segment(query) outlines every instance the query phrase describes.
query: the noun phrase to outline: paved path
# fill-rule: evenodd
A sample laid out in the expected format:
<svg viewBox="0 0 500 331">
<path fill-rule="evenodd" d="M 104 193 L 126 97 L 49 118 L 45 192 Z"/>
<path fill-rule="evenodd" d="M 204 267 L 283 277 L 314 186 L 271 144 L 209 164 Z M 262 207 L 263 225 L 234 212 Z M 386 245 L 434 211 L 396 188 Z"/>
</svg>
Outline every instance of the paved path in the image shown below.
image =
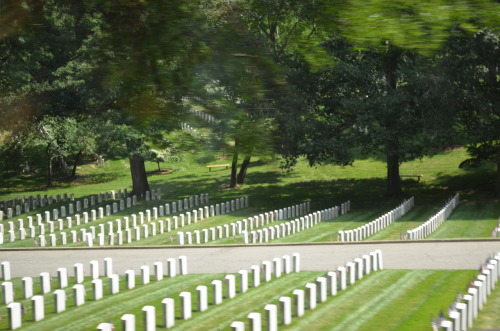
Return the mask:
<svg viewBox="0 0 500 331">
<path fill-rule="evenodd" d="M 55 276 L 57 268 L 62 267 L 70 268 L 71 275 L 73 263 L 83 263 L 87 272 L 89 271 L 88 262 L 92 260 L 102 261 L 106 257 L 113 257 L 114 272 L 121 274 L 128 269 L 140 270 L 140 266 L 147 265 L 153 266 L 154 262 L 183 255 L 187 256 L 189 273 L 232 273 L 273 258 L 300 252 L 302 270 L 334 270 L 338 266 L 377 249 L 383 252 L 384 268 L 389 269 L 476 269 L 489 255 L 500 253 L 500 240 L 454 241 L 424 241 L 415 242 L 380 242 L 309 244 L 290 245 L 220 246 L 147 247 L 141 248 L 133 247 L 111 248 L 73 248 L 22 250 L 0 250 L 0 261 L 10 261 L 13 277 L 36 276 L 46 271 Z"/>
</svg>

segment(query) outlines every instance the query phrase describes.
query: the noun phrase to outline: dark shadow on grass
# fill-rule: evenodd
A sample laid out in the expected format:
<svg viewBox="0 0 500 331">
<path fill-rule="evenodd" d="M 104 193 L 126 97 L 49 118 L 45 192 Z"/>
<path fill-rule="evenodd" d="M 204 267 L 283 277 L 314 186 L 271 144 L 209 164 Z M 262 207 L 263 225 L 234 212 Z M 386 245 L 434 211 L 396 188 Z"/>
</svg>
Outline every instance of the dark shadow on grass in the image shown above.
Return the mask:
<svg viewBox="0 0 500 331">
<path fill-rule="evenodd" d="M 74 177 L 62 176 L 55 176 L 50 187 L 47 187 L 47 179 L 42 175 L 20 175 L 7 178 L 3 178 L 3 183 L 0 189 L 0 195 L 16 192 L 37 191 L 43 191 L 55 188 L 64 188 L 77 185 L 100 184 L 113 181 L 120 177 L 125 176 L 111 173 L 100 173 L 98 174 L 94 174 L 82 175 L 78 174 Z"/>
<path fill-rule="evenodd" d="M 472 198 L 476 200 L 479 199 L 489 199 L 494 198 L 494 186 L 495 174 L 492 169 L 484 169 L 481 171 L 471 172 L 467 172 L 460 175 L 448 175 L 444 173 L 439 173 L 434 181 L 432 185 L 426 186 L 426 190 L 439 190 L 447 192 L 450 196 L 456 193 L 460 193 L 462 201 Z"/>
</svg>

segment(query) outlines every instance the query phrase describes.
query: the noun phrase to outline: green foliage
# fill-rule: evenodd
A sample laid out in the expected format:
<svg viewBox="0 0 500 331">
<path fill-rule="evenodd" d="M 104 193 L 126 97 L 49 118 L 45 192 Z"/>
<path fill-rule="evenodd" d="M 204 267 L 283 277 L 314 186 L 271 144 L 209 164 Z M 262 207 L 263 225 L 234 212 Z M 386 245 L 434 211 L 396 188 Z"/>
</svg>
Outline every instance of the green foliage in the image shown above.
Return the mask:
<svg viewBox="0 0 500 331">
<path fill-rule="evenodd" d="M 498 2 L 489 0 L 452 2 L 439 0 L 427 1 L 423 2 L 410 0 L 368 0 L 348 0 L 339 5 L 335 3 L 329 4 L 325 16 L 334 14 L 336 26 L 330 26 L 326 20 L 321 21 L 331 30 L 340 31 L 357 47 L 364 48 L 374 48 L 384 51 L 388 45 L 421 53 L 428 54 L 441 48 L 452 33 L 453 29 L 476 31 L 483 25 L 498 26 Z"/>
<path fill-rule="evenodd" d="M 465 136 L 468 149 L 476 163 L 486 159 L 497 164 L 496 188 L 497 194 L 500 194 L 500 89 L 500 82 L 498 68 L 500 64 L 500 39 L 498 31 L 484 29 L 471 36 L 458 36 L 449 41 L 447 51 L 443 54 L 442 61 L 449 69 L 446 73 L 450 82 L 449 87 L 452 97 L 449 102 L 457 110 L 461 132 Z"/>
</svg>

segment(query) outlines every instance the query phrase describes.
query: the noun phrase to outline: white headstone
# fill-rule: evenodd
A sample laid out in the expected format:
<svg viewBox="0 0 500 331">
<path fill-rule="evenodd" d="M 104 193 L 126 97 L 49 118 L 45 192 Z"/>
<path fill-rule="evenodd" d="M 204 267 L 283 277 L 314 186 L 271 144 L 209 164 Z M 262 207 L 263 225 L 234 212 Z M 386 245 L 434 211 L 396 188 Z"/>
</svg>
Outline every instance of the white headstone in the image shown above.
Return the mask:
<svg viewBox="0 0 500 331">
<path fill-rule="evenodd" d="M 54 297 L 55 311 L 56 313 L 60 313 L 66 310 L 66 302 L 67 298 L 65 290 L 61 289 L 59 289 L 54 291 Z"/>
<path fill-rule="evenodd" d="M 278 329 L 277 307 L 277 306 L 273 304 L 268 304 L 263 308 L 266 312 L 266 330 L 271 331 L 277 331 Z"/>
<path fill-rule="evenodd" d="M 232 331 L 243 331 L 245 330 L 245 326 L 244 322 L 238 321 L 233 321 L 230 326 L 231 330 Z"/>
<path fill-rule="evenodd" d="M 143 318 L 143 330 L 146 331 L 156 331 L 156 320 L 155 307 L 153 306 L 145 306 L 142 308 Z"/>
<path fill-rule="evenodd" d="M 110 293 L 111 294 L 115 294 L 119 292 L 119 275 L 115 274 L 109 276 L 109 281 L 110 287 L 109 285 Z"/>
<path fill-rule="evenodd" d="M 182 275 L 186 275 L 188 274 L 187 257 L 185 256 L 179 256 L 179 274 Z"/>
<path fill-rule="evenodd" d="M 293 261 L 293 272 L 300 272 L 301 268 L 300 267 L 300 253 L 295 253 L 292 255 Z"/>
<path fill-rule="evenodd" d="M 168 258 L 167 261 L 167 273 L 168 277 L 175 277 L 176 275 L 176 260 L 173 258 Z"/>
<path fill-rule="evenodd" d="M 327 299 L 327 279 L 324 277 L 317 277 L 316 281 L 317 289 L 317 295 L 320 303 L 321 302 L 325 302 Z"/>
<path fill-rule="evenodd" d="M 163 324 L 162 322 L 163 327 L 167 328 L 171 328 L 175 323 L 175 312 L 174 299 L 172 298 L 164 298 L 162 301 L 162 316 Z"/>
<path fill-rule="evenodd" d="M 58 284 L 60 289 L 62 289 L 68 286 L 68 278 L 67 269 L 65 268 L 58 268 L 57 270 L 58 280 Z"/>
<path fill-rule="evenodd" d="M 79 263 L 75 263 L 77 264 L 74 264 L 74 275 L 75 283 L 82 283 L 84 280 L 83 264 Z"/>
<path fill-rule="evenodd" d="M 337 294 L 337 273 L 335 272 L 328 272 L 327 275 L 328 293 L 328 294 L 333 296 Z"/>
<path fill-rule="evenodd" d="M 249 314 L 248 315 L 247 319 L 248 317 L 249 327 L 250 331 L 261 331 L 262 329 L 262 321 L 261 314 L 259 313 L 253 312 Z"/>
<path fill-rule="evenodd" d="M 3 282 L 1 285 L 2 290 L 2 294 L 3 304 L 9 304 L 13 302 L 14 302 L 14 292 L 13 283 L 11 282 Z"/>
<path fill-rule="evenodd" d="M 305 307 L 305 295 L 304 290 L 300 289 L 297 289 L 293 291 L 293 292 L 295 307 L 295 315 L 299 317 L 304 315 Z"/>
<path fill-rule="evenodd" d="M 44 272 L 40 273 L 40 281 L 41 293 L 44 294 L 49 293 L 51 290 L 51 281 L 50 274 L 47 272 Z"/>
<path fill-rule="evenodd" d="M 272 265 L 270 261 L 264 261 L 262 262 L 263 274 L 263 280 L 264 282 L 268 282 L 271 280 L 272 270 Z"/>
<path fill-rule="evenodd" d="M 135 315 L 131 314 L 126 314 L 121 317 L 122 326 L 122 330 L 125 331 L 134 331 L 136 330 L 135 319 Z"/>
<path fill-rule="evenodd" d="M 22 310 L 21 303 L 11 303 L 7 305 L 7 307 L 9 323 L 8 325 L 10 330 L 14 330 L 20 328 L 22 324 Z"/>
<path fill-rule="evenodd" d="M 222 281 L 218 280 L 214 280 L 211 282 L 212 286 L 212 294 L 213 304 L 216 305 L 221 304 L 222 302 L 223 297 L 222 292 Z"/>
<path fill-rule="evenodd" d="M 202 312 L 208 309 L 208 290 L 206 286 L 202 285 L 196 287 L 197 294 L 198 300 L 198 311 L 201 312 Z"/>
<path fill-rule="evenodd" d="M 142 284 L 144 285 L 149 283 L 150 281 L 150 270 L 149 266 L 145 265 L 140 267 L 141 271 L 141 276 Z"/>
<path fill-rule="evenodd" d="M 114 325 L 111 323 L 101 323 L 97 326 L 97 330 L 102 331 L 114 331 L 115 329 Z"/>
<path fill-rule="evenodd" d="M 236 280 L 235 275 L 226 275 L 224 279 L 224 280 L 226 284 L 226 297 L 229 298 L 234 298 L 236 294 Z"/>
<path fill-rule="evenodd" d="M 99 278 L 99 266 L 98 261 L 94 260 L 93 260 L 91 261 L 90 262 L 90 275 L 91 279 L 95 279 Z"/>
<path fill-rule="evenodd" d="M 254 287 L 258 287 L 260 284 L 260 266 L 254 265 L 251 266 L 252 278 L 252 286 Z"/>
<path fill-rule="evenodd" d="M 281 320 L 281 324 L 285 325 L 289 325 L 290 324 L 292 319 L 292 314 L 291 299 L 292 298 L 284 296 L 286 297 L 280 297 L 279 301 Z"/>
<path fill-rule="evenodd" d="M 135 286 L 135 271 L 133 270 L 127 270 L 125 271 L 126 285 L 126 289 L 133 289 Z"/>
<path fill-rule="evenodd" d="M 113 263 L 112 258 L 108 257 L 107 257 L 105 258 L 104 259 L 104 276 L 107 277 L 111 277 L 109 276 L 113 274 Z"/>
<path fill-rule="evenodd" d="M 1 262 L 2 279 L 5 281 L 11 280 L 11 273 L 10 262 L 8 261 Z"/>
<path fill-rule="evenodd" d="M 182 292 L 178 295 L 180 296 L 181 314 L 181 319 L 185 320 L 191 318 L 192 314 L 191 296 L 191 292 Z"/>
<path fill-rule="evenodd" d="M 83 284 L 78 284 L 73 286 L 74 304 L 77 307 L 84 304 L 85 302 L 85 289 Z"/>
<path fill-rule="evenodd" d="M 163 267 L 163 263 L 161 262 L 155 262 L 154 265 L 155 280 L 158 281 L 162 280 L 164 275 Z"/>
<path fill-rule="evenodd" d="M 317 288 L 316 284 L 312 283 L 307 283 L 305 287 L 306 287 L 306 293 L 307 303 L 307 307 L 312 310 L 316 308 L 317 300 Z"/>
<path fill-rule="evenodd" d="M 93 279 L 92 282 L 93 296 L 93 300 L 96 301 L 102 299 L 103 295 L 103 284 L 102 279 Z"/>
<path fill-rule="evenodd" d="M 247 292 L 248 288 L 248 271 L 246 270 L 241 270 L 237 273 L 239 273 L 240 279 L 240 293 L 244 293 Z"/>
<path fill-rule="evenodd" d="M 28 299 L 32 297 L 33 295 L 33 279 L 30 277 L 23 277 L 22 279 L 23 297 L 24 299 Z"/>
<path fill-rule="evenodd" d="M 273 264 L 274 274 L 276 278 L 277 278 L 281 277 L 282 271 L 282 259 L 280 258 L 273 258 Z"/>
<path fill-rule="evenodd" d="M 31 298 L 32 306 L 32 311 L 33 321 L 39 321 L 43 319 L 44 319 L 45 315 L 44 304 L 44 297 L 41 295 L 36 295 Z"/>
</svg>

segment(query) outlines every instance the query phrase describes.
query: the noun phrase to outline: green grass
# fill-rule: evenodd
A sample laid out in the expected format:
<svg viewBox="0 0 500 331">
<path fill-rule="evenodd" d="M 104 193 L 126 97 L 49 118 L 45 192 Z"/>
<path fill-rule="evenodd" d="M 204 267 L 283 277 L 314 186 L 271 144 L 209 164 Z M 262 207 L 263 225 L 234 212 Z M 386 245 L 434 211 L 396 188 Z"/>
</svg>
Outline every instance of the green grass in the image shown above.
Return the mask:
<svg viewBox="0 0 500 331">
<path fill-rule="evenodd" d="M 136 315 L 137 329 L 142 329 L 142 321 L 141 308 L 146 305 L 156 306 L 156 319 L 159 327 L 161 323 L 161 300 L 166 297 L 174 297 L 176 304 L 176 330 L 227 330 L 230 323 L 235 320 L 245 321 L 250 312 L 261 312 L 264 321 L 264 307 L 267 303 L 276 304 L 281 296 L 292 296 L 293 289 L 304 289 L 306 283 L 314 282 L 317 277 L 323 276 L 325 272 L 305 271 L 286 275 L 254 288 L 250 287 L 246 293 L 241 293 L 238 285 L 236 298 L 230 299 L 225 297 L 221 305 L 212 305 L 211 280 L 224 278 L 223 274 L 203 274 L 179 276 L 144 285 L 137 285 L 133 290 L 124 290 L 123 278 L 120 293 L 113 295 L 106 294 L 104 298 L 97 301 L 91 300 L 90 279 L 84 283 L 87 289 L 86 303 L 79 307 L 72 307 L 72 289 L 68 289 L 67 311 L 56 315 L 53 310 L 52 294 L 46 294 L 46 318 L 38 322 L 31 322 L 31 312 L 29 301 L 24 302 L 27 312 L 23 322 L 23 330 L 93 330 L 99 323 L 111 321 L 118 325 L 122 315 L 128 313 Z M 428 329 L 431 318 L 435 318 L 440 311 L 446 311 L 458 291 L 464 291 L 468 283 L 478 272 L 471 270 L 452 271 L 434 270 L 382 270 L 370 274 L 323 303 L 319 303 L 315 310 L 306 310 L 304 317 L 293 316 L 293 323 L 286 327 L 280 324 L 280 329 L 301 330 L 311 329 L 318 330 L 421 330 Z M 192 295 L 193 317 L 188 320 L 180 320 L 179 293 L 188 290 Z M 196 312 L 197 302 L 196 289 L 197 285 L 207 285 L 209 306 L 206 312 Z M 0 324 L 0 329 L 4 331 L 7 327 L 5 318 Z M 2 316 L 6 316 L 5 307 L 1 307 Z M 108 284 L 104 281 L 106 293 Z M 485 311 L 492 308 L 485 307 Z"/>
<path fill-rule="evenodd" d="M 497 281 L 496 287 L 492 291 L 488 298 L 486 303 L 483 307 L 473 325 L 473 330 L 485 330 L 498 328 L 499 324 L 499 320 L 498 313 L 500 310 L 500 285 Z"/>
<path fill-rule="evenodd" d="M 294 319 L 291 325 L 282 329 L 297 330 L 399 330 L 429 330 L 431 318 L 435 318 L 441 310 L 446 312 L 448 307 L 455 297 L 458 291 L 463 291 L 471 278 L 475 275 L 475 271 L 410 270 L 384 270 L 370 275 L 324 303 L 319 304 L 315 310 L 307 312 L 305 317 Z"/>
<path fill-rule="evenodd" d="M 229 179 L 229 169 L 214 169 L 209 172 L 205 165 L 227 163 L 227 160 L 218 161 L 209 153 L 187 155 L 182 163 L 164 163 L 160 167 L 174 170 L 168 174 L 149 173 L 148 180 L 152 188 L 162 188 L 163 203 L 202 193 L 209 193 L 211 204 L 247 195 L 250 199 L 250 208 L 208 219 L 167 234 L 140 240 L 129 245 L 170 245 L 169 236 L 176 238 L 177 231 L 192 231 L 233 222 L 265 212 L 309 201 L 313 211 L 335 206 L 347 200 L 351 200 L 352 212 L 331 221 L 322 223 L 310 229 L 273 241 L 283 243 L 335 241 L 337 231 L 351 229 L 370 222 L 400 204 L 403 198 L 415 197 L 415 208 L 405 216 L 367 240 L 399 240 L 400 234 L 425 222 L 442 207 L 447 199 L 456 193 L 460 193 L 460 203 L 449 219 L 428 239 L 463 238 L 489 238 L 500 214 L 500 202 L 493 194 L 494 167 L 490 164 L 477 169 L 459 169 L 458 164 L 468 157 L 463 148 L 402 164 L 400 174 L 423 174 L 422 182 L 406 179 L 403 183 L 404 197 L 393 198 L 385 196 L 385 163 L 373 158 L 359 159 L 351 166 L 343 168 L 327 164 L 312 168 L 302 159 L 291 173 L 279 170 L 279 162 L 264 162 L 249 169 L 245 185 L 232 189 L 226 189 Z M 289 329 L 396 330 L 418 330 L 430 328 L 430 319 L 437 316 L 440 310 L 445 311 L 459 290 L 464 290 L 477 271 L 385 270 L 365 278 L 300 319 L 295 319 Z M 175 296 L 181 291 L 190 290 L 201 284 L 209 285 L 210 281 L 224 276 L 206 274 L 177 277 L 104 298 L 97 302 L 88 301 L 83 307 L 71 308 L 60 316 L 50 312 L 45 321 L 34 323 L 22 322 L 26 329 L 53 330 L 61 329 L 92 330 L 100 322 L 114 321 L 117 325 L 123 313 L 135 313 L 139 330 L 142 326 L 140 310 L 144 305 L 156 305 L 159 322 L 160 301 L 168 295 Z M 80 166 L 77 180 L 57 179 L 53 188 L 46 189 L 42 176 L 4 176 L 0 194 L 0 201 L 25 195 L 74 193 L 76 198 L 88 197 L 99 192 L 132 188 L 127 160 L 107 160 L 104 169 L 88 164 Z M 190 321 L 176 320 L 177 328 L 192 330 L 203 324 L 203 329 L 227 329 L 232 320 L 245 320 L 248 312 L 262 310 L 265 303 L 275 303 L 280 296 L 289 295 L 293 289 L 315 279 L 321 272 L 304 272 L 278 279 L 217 306 L 211 306 L 206 314 L 195 313 Z M 490 328 L 498 325 L 497 313 L 500 306 L 500 294 L 497 286 L 476 323 L 475 328 Z M 93 226 L 160 205 L 159 201 L 141 202 L 137 206 L 106 218 L 72 229 Z M 31 240 L 3 244 L 1 248 L 34 246 Z M 234 243 L 233 238 L 217 240 L 208 244 Z M 20 280 L 14 280 L 17 296 L 21 295 Z M 146 163 L 147 171 L 153 171 L 158 167 L 155 163 Z M 0 329 L 6 329 L 5 317 L 0 323 Z M 48 294 L 48 306 L 52 307 L 52 294 Z M 45 208 L 50 210 L 64 203 L 58 203 Z M 1 307 L 0 314 L 6 316 L 5 307 Z M 44 211 L 40 209 L 23 217 Z M 68 246 L 85 246 L 81 243 Z M 28 309 L 27 320 L 31 317 Z"/>
</svg>

